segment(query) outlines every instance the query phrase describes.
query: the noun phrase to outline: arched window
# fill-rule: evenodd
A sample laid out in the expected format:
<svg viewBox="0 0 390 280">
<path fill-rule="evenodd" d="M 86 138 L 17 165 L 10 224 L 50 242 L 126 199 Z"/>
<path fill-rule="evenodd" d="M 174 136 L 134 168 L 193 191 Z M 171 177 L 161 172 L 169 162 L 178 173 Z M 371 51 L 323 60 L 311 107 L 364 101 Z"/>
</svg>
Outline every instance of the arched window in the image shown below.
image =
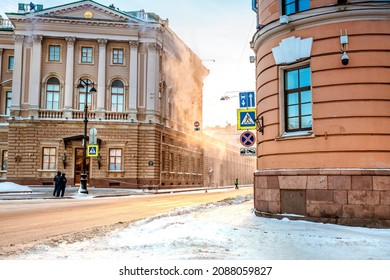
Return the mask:
<svg viewBox="0 0 390 280">
<path fill-rule="evenodd" d="M 85 96 L 87 93 L 87 105 L 89 110 L 92 110 L 92 100 L 93 92 L 91 92 L 92 87 L 90 86 L 85 86 L 83 87 L 78 89 L 79 91 L 79 110 L 84 110 L 85 108 L 85 100 L 86 96 Z M 83 79 L 85 85 L 86 84 L 91 85 L 94 83 L 88 79 Z M 88 94 L 87 92 L 88 89 Z"/>
<path fill-rule="evenodd" d="M 116 80 L 112 82 L 111 91 L 111 110 L 117 112 L 123 112 L 124 110 L 124 86 L 123 82 L 119 81 L 120 80 Z"/>
<path fill-rule="evenodd" d="M 59 103 L 60 87 L 60 83 L 58 79 L 53 77 L 47 81 L 46 96 L 46 109 L 57 110 L 59 109 Z"/>
</svg>

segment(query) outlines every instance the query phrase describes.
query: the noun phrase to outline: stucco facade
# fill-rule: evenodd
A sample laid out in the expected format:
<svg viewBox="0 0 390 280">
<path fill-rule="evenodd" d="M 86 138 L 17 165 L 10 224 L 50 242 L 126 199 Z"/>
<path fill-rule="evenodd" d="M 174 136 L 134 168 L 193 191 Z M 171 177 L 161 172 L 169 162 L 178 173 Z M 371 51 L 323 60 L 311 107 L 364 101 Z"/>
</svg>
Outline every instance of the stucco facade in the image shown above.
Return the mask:
<svg viewBox="0 0 390 280">
<path fill-rule="evenodd" d="M 253 160 L 240 158 L 239 153 L 222 142 L 204 135 L 201 131 L 194 131 L 194 121 L 202 122 L 202 97 L 203 79 L 209 74 L 201 61 L 180 39 L 169 27 L 168 20 L 163 20 L 156 14 L 143 11 L 127 12 L 113 6 L 108 7 L 94 1 L 79 1 L 55 7 L 43 7 L 39 5 L 31 12 L 28 5 L 20 4 L 18 13 L 7 13 L 8 19 L 1 20 L 0 37 L 0 77 L 1 107 L 0 146 L 2 158 L 2 179 L 29 185 L 51 184 L 56 170 L 66 172 L 69 184 L 79 184 L 82 170 L 85 104 L 88 110 L 88 138 L 96 138 L 91 136 L 89 130 L 95 127 L 97 134 L 98 156 L 87 158 L 88 185 L 110 187 L 182 187 L 231 185 L 235 175 L 240 177 L 241 183 L 251 183 L 253 179 Z M 80 81 L 89 84 L 89 88 L 79 89 Z M 235 172 L 236 163 L 240 165 L 239 173 Z M 97 92 L 88 92 L 93 87 Z"/>
<path fill-rule="evenodd" d="M 253 7 L 258 16 L 258 28 L 251 43 L 256 56 L 257 116 L 263 120 L 263 131 L 257 133 L 257 170 L 255 174 L 255 208 L 258 215 L 271 216 L 297 215 L 307 219 L 354 225 L 377 226 L 390 226 L 390 44 L 390 32 L 389 1 L 253 1 Z"/>
</svg>

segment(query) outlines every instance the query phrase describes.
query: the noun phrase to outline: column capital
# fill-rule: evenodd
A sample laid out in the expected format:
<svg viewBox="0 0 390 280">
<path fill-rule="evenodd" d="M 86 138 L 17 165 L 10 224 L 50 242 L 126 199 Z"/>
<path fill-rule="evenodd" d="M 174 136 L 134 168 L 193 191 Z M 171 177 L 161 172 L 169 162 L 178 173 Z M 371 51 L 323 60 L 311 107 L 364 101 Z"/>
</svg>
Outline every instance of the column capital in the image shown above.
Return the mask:
<svg viewBox="0 0 390 280">
<path fill-rule="evenodd" d="M 100 47 L 105 47 L 107 44 L 108 40 L 106 39 L 99 39 L 97 40 Z"/>
<path fill-rule="evenodd" d="M 4 49 L 2 48 L 0 48 L 0 57 L 3 53 Z"/>
<path fill-rule="evenodd" d="M 139 45 L 139 41 L 129 41 L 130 48 L 138 48 Z"/>
<path fill-rule="evenodd" d="M 14 35 L 14 37 L 15 43 L 20 44 L 22 44 L 24 41 L 25 36 L 23 35 Z"/>
<path fill-rule="evenodd" d="M 76 40 L 76 38 L 74 37 L 65 37 L 65 39 L 67 43 L 67 45 L 74 45 L 74 44 Z"/>
<path fill-rule="evenodd" d="M 41 35 L 34 35 L 33 34 L 32 39 L 35 45 L 36 44 L 41 44 L 42 40 L 43 40 L 43 36 Z"/>
<path fill-rule="evenodd" d="M 159 48 L 158 44 L 156 43 L 148 43 L 147 46 L 148 50 L 151 51 L 155 51 L 157 52 Z"/>
</svg>

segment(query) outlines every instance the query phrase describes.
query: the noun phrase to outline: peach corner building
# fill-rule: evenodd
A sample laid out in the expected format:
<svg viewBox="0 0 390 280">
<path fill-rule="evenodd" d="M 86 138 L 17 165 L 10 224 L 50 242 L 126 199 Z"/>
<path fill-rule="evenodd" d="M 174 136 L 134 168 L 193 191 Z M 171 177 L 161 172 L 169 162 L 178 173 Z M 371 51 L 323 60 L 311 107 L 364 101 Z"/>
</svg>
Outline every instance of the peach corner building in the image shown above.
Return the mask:
<svg viewBox="0 0 390 280">
<path fill-rule="evenodd" d="M 261 127 L 257 133 L 257 170 L 254 175 L 255 193 L 255 211 L 257 215 L 269 217 L 284 217 L 359 226 L 380 227 L 390 227 L 390 1 L 317 0 L 313 1 L 279 0 L 260 1 L 252 0 L 252 8 L 257 14 L 257 29 L 251 41 L 251 46 L 255 54 L 256 71 L 257 115 Z"/>
<path fill-rule="evenodd" d="M 94 1 L 79 1 L 53 7 L 45 7 L 39 4 L 19 3 L 15 13 L 6 13 L 6 18 L 0 18 L 0 130 L 1 180 L 30 185 L 52 184 L 55 173 L 59 170 L 66 173 L 70 185 L 78 184 L 85 165 L 88 185 L 99 187 L 144 188 L 149 187 L 166 188 L 232 185 L 236 177 L 243 184 L 253 183 L 255 159 L 241 157 L 237 148 L 204 134 L 202 130 L 202 105 L 203 81 L 209 72 L 191 49 L 170 29 L 168 19 L 164 20 L 157 15 L 143 10 L 128 12 L 114 5 L 106 6 Z M 94 154 L 89 156 L 84 153 L 84 138 L 95 145 Z"/>
</svg>

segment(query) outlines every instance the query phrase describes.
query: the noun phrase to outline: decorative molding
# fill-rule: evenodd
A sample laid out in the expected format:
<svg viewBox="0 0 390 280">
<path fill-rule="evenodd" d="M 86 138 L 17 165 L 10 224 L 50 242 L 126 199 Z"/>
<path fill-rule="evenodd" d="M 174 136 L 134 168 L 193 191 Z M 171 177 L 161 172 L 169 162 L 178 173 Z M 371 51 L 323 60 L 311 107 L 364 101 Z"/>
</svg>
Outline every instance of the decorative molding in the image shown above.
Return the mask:
<svg viewBox="0 0 390 280">
<path fill-rule="evenodd" d="M 25 36 L 23 35 L 16 35 L 14 36 L 15 42 L 15 43 L 20 44 L 24 43 Z"/>
<path fill-rule="evenodd" d="M 43 40 L 43 36 L 41 35 L 33 35 L 32 37 L 34 44 L 41 44 L 42 40 Z"/>
<path fill-rule="evenodd" d="M 67 43 L 67 45 L 74 45 L 76 40 L 76 38 L 74 37 L 65 37 L 65 39 Z"/>
<path fill-rule="evenodd" d="M 129 41 L 130 48 L 138 48 L 139 44 L 140 44 L 139 41 Z"/>
<path fill-rule="evenodd" d="M 160 52 L 161 48 L 161 46 L 156 43 L 147 43 L 147 47 L 149 51 L 151 51 Z"/>
<path fill-rule="evenodd" d="M 100 47 L 106 47 L 108 40 L 106 39 L 99 39 L 97 40 Z"/>
<path fill-rule="evenodd" d="M 127 20 L 129 19 L 125 16 L 116 12 L 114 11 L 116 10 L 102 8 L 92 4 L 81 4 L 83 5 L 67 6 L 63 7 L 65 8 L 60 9 L 56 9 L 53 11 L 49 11 L 41 15 L 44 16 L 61 16 L 61 14 L 66 13 L 79 11 L 81 9 L 85 9 L 93 11 L 97 11 L 105 14 L 111 16 L 117 20 Z"/>
<path fill-rule="evenodd" d="M 272 48 L 272 52 L 277 65 L 282 64 L 286 64 L 295 62 L 300 60 L 306 58 L 310 57 L 313 40 L 312 38 L 301 39 L 300 37 L 296 37 L 292 37 L 286 38 L 281 41 L 278 47 Z"/>
</svg>

